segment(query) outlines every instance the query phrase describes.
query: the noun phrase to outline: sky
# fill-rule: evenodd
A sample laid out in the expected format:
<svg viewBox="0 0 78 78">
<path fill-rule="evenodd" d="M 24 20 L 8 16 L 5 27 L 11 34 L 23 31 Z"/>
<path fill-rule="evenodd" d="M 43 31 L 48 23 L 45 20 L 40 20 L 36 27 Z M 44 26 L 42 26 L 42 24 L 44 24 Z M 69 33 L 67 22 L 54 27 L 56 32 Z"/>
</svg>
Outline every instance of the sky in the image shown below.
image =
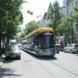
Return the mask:
<svg viewBox="0 0 78 78">
<path fill-rule="evenodd" d="M 27 2 L 28 3 L 24 3 L 22 4 L 23 10 L 22 8 L 23 18 L 24 18 L 23 21 L 24 21 L 22 25 L 19 27 L 24 28 L 25 28 L 25 25 L 29 22 L 34 20 L 37 21 L 41 19 L 45 12 L 47 12 L 48 8 L 50 3 L 54 3 L 56 0 L 26 0 Z M 61 7 L 63 4 L 63 0 L 57 0 L 59 3 Z M 28 14 L 27 12 L 29 9 L 32 13 L 33 11 L 33 15 Z"/>
</svg>

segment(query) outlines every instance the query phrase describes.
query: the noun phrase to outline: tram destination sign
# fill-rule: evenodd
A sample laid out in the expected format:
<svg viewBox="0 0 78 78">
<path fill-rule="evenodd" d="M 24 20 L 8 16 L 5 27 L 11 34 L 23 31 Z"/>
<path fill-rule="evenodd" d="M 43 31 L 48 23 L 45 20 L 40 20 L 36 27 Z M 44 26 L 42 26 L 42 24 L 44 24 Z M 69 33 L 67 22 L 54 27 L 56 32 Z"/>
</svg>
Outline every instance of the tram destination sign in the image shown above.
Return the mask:
<svg viewBox="0 0 78 78">
<path fill-rule="evenodd" d="M 47 32 L 43 33 L 43 35 L 52 35 L 54 34 L 50 32 Z"/>
</svg>

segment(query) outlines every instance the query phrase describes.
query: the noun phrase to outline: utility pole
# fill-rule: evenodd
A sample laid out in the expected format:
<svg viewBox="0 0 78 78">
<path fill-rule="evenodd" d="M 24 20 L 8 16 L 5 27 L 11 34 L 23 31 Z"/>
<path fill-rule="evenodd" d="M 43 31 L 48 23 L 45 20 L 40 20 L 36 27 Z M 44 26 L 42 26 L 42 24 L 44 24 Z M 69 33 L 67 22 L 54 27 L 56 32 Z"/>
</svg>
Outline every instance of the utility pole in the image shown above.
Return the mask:
<svg viewBox="0 0 78 78">
<path fill-rule="evenodd" d="M 71 20 L 71 29 L 72 39 L 72 43 L 74 43 L 73 38 L 73 30 L 72 19 Z"/>
<path fill-rule="evenodd" d="M 72 25 L 73 21 L 73 18 L 72 20 L 71 14 L 70 14 L 71 26 L 71 33 L 72 39 L 72 43 L 74 43 L 73 38 L 73 23 Z M 72 13 L 72 12 L 71 11 L 71 13 Z"/>
</svg>

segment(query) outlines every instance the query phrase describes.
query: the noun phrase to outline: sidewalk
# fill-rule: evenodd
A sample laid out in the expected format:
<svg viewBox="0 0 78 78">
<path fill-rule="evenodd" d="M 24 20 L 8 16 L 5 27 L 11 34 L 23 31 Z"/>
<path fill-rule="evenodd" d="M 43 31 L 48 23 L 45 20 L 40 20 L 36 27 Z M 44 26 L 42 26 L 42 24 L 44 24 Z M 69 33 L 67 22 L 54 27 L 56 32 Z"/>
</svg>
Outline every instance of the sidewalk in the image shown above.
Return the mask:
<svg viewBox="0 0 78 78">
<path fill-rule="evenodd" d="M 0 69 L 2 65 L 5 57 L 5 55 L 1 55 L 3 56 L 0 56 Z"/>
</svg>

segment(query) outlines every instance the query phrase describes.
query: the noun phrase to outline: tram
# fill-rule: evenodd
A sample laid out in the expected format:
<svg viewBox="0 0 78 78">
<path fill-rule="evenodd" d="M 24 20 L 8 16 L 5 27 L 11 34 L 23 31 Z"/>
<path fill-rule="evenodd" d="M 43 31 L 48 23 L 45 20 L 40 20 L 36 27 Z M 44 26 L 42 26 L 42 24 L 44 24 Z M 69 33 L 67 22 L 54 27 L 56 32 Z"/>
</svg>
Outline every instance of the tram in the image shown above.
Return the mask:
<svg viewBox="0 0 78 78">
<path fill-rule="evenodd" d="M 25 46 L 21 48 L 25 50 L 26 50 L 31 53 L 39 56 L 54 56 L 55 55 L 54 42 L 54 30 L 51 28 L 41 28 L 37 29 L 26 36 L 21 39 L 22 42 L 25 41 L 27 42 L 23 43 Z"/>
</svg>

